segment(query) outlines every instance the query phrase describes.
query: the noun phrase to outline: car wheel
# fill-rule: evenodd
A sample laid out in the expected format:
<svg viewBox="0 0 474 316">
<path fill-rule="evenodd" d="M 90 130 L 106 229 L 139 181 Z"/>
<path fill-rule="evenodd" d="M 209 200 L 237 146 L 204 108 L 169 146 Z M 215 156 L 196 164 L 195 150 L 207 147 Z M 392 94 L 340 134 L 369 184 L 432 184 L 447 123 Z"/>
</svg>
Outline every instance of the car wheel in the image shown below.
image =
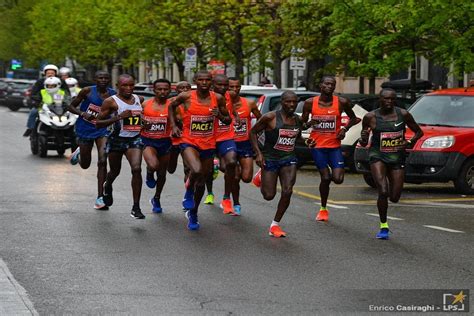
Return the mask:
<svg viewBox="0 0 474 316">
<path fill-rule="evenodd" d="M 16 104 L 12 104 L 10 103 L 9 102 L 8 107 L 11 111 L 18 111 L 20 109 L 21 105 Z"/>
<path fill-rule="evenodd" d="M 374 180 L 371 174 L 364 174 L 363 176 L 364 180 L 366 183 L 368 185 L 373 188 L 376 188 L 376 185 Z"/>
<path fill-rule="evenodd" d="M 43 158 L 47 156 L 47 138 L 44 136 L 40 135 L 38 138 L 39 156 Z"/>
<path fill-rule="evenodd" d="M 463 194 L 474 194 L 474 159 L 469 159 L 469 160 L 465 162 L 458 176 L 454 181 L 454 185 L 457 191 L 458 191 Z"/>
</svg>

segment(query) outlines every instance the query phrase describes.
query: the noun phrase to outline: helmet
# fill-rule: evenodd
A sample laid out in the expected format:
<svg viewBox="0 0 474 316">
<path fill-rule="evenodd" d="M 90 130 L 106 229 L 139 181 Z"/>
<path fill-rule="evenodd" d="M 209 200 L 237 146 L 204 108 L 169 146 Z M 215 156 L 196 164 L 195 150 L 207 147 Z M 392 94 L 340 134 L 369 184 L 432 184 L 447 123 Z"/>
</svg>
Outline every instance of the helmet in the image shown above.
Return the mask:
<svg viewBox="0 0 474 316">
<path fill-rule="evenodd" d="M 53 94 L 59 91 L 61 85 L 61 81 L 59 78 L 55 77 L 48 77 L 50 78 L 46 78 L 44 82 L 44 87 L 49 94 Z"/>
<path fill-rule="evenodd" d="M 62 75 L 69 75 L 71 72 L 70 68 L 66 67 L 61 67 L 59 70 L 59 74 Z"/>
<path fill-rule="evenodd" d="M 58 74 L 58 67 L 52 64 L 50 64 L 46 65 L 43 69 L 43 74 L 45 74 L 47 70 L 53 70 L 57 73 L 55 74 Z"/>
<path fill-rule="evenodd" d="M 65 80 L 66 84 L 70 87 L 76 86 L 78 83 L 78 82 L 75 78 L 69 77 L 71 78 L 68 78 Z"/>
</svg>

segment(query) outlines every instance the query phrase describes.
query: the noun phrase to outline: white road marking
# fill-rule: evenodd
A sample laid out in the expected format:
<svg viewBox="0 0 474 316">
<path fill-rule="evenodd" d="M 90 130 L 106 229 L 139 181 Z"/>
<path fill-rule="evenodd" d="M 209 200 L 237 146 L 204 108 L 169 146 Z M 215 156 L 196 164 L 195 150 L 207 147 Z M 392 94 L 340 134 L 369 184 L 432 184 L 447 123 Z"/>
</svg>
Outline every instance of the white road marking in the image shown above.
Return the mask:
<svg viewBox="0 0 474 316">
<path fill-rule="evenodd" d="M 455 233 L 464 233 L 463 231 L 455 230 L 447 228 L 437 226 L 429 225 L 422 225 L 425 227 L 434 229 L 444 231 Z"/>
<path fill-rule="evenodd" d="M 389 216 L 387 216 L 387 219 L 394 220 L 403 220 L 405 219 Z M 373 213 L 365 213 L 370 216 L 379 217 L 379 214 Z"/>
<path fill-rule="evenodd" d="M 420 204 L 430 205 L 431 206 L 439 206 L 448 207 L 459 208 L 470 209 L 474 209 L 474 205 L 449 203 L 445 203 L 427 202 L 421 202 Z"/>
</svg>

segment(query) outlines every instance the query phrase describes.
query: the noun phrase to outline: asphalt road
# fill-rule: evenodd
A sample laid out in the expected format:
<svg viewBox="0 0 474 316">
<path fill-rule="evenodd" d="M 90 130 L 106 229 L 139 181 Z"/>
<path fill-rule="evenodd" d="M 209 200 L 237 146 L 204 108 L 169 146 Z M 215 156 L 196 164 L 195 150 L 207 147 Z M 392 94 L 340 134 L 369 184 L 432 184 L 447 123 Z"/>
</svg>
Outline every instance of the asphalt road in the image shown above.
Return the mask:
<svg viewBox="0 0 474 316">
<path fill-rule="evenodd" d="M 0 258 L 4 260 L 17 282 L 24 288 L 39 314 L 183 314 L 214 315 L 237 314 L 365 314 L 370 304 L 397 300 L 393 290 L 417 289 L 421 291 L 400 291 L 423 303 L 430 289 L 473 289 L 474 197 L 457 195 L 451 184 L 407 185 L 400 204 L 388 206 L 392 233 L 390 241 L 375 240 L 379 222 L 375 204 L 376 192 L 365 185 L 361 176 L 347 173 L 344 184 L 332 187 L 330 195 L 330 220 L 327 224 L 314 222 L 315 211 L 318 206 L 318 173 L 311 167 L 305 167 L 299 173 L 291 205 L 282 221 L 282 227 L 289 233 L 287 238 L 275 239 L 268 236 L 268 228 L 274 214 L 277 200 L 269 202 L 263 200 L 258 189 L 251 185 L 242 186 L 242 217 L 224 216 L 218 206 L 203 205 L 200 210 L 201 229 L 196 232 L 188 231 L 181 207 L 183 190 L 181 166 L 175 175 L 169 175 L 162 197 L 163 214 L 151 214 L 148 199 L 154 194 L 144 184 L 141 203 L 147 219 L 138 221 L 129 216 L 131 206 L 130 169 L 124 159 L 122 171 L 114 186 L 114 204 L 109 211 L 97 211 L 92 208 L 96 190 L 95 166 L 85 170 L 70 165 L 66 157 L 58 157 L 52 150 L 46 159 L 30 154 L 28 140 L 22 137 L 27 115 L 27 111 L 13 112 L 0 106 L 0 130 L 2 135 L 0 174 L 2 192 L 0 202 Z M 217 204 L 222 195 L 223 179 L 221 174 L 214 184 Z"/>
</svg>

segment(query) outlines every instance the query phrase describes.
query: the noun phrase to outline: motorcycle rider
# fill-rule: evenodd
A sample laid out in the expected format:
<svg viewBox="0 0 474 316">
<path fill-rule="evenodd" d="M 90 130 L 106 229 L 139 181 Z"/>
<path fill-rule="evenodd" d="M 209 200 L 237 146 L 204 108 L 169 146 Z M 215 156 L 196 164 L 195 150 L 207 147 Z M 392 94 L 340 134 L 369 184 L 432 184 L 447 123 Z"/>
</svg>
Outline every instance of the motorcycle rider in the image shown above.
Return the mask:
<svg viewBox="0 0 474 316">
<path fill-rule="evenodd" d="M 59 77 L 62 78 L 60 79 L 65 81 L 69 78 L 71 78 L 71 74 L 70 76 L 71 71 L 70 68 L 66 67 L 61 67 L 59 70 Z"/>
<path fill-rule="evenodd" d="M 22 137 L 27 137 L 31 134 L 33 129 L 35 126 L 36 119 L 38 115 L 38 107 L 41 106 L 42 100 L 41 90 L 44 89 L 45 80 L 48 78 L 57 76 L 59 71 L 58 67 L 52 64 L 47 64 L 43 69 L 43 73 L 44 77 L 37 80 L 32 88 L 31 95 L 32 107 L 29 114 L 27 121 L 27 128 Z M 61 80 L 61 89 L 65 91 L 66 95 L 70 95 L 67 83 Z"/>
<path fill-rule="evenodd" d="M 50 105 L 54 103 L 57 104 L 61 104 L 65 103 L 69 100 L 69 96 L 64 89 L 61 88 L 61 80 L 56 77 L 50 77 L 45 80 L 44 85 L 44 89 L 40 90 L 42 104 Z"/>
<path fill-rule="evenodd" d="M 79 87 L 77 79 L 73 78 L 74 77 L 70 77 L 65 80 L 69 88 L 71 98 L 73 98 L 77 96 L 81 90 L 81 88 Z"/>
</svg>

